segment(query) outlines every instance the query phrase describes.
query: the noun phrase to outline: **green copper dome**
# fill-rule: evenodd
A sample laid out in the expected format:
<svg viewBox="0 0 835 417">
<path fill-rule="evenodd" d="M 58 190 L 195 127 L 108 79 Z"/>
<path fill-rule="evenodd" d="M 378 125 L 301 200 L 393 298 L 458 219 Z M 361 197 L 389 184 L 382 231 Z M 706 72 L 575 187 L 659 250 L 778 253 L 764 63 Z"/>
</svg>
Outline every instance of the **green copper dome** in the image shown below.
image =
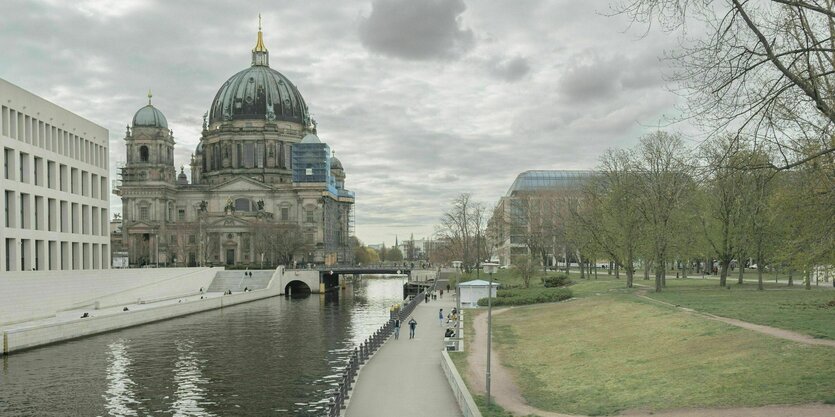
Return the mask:
<svg viewBox="0 0 835 417">
<path fill-rule="evenodd" d="M 264 65 L 255 65 L 234 75 L 221 86 L 212 103 L 210 111 L 210 123 L 227 120 L 253 119 L 258 120 L 276 120 L 296 122 L 306 126 L 309 120 L 308 110 L 303 98 L 297 89 L 284 75 Z"/>
<path fill-rule="evenodd" d="M 286 121 L 295 122 L 307 127 L 309 120 L 308 110 L 304 100 L 296 87 L 285 76 L 269 67 L 269 58 L 267 49 L 263 46 L 262 33 L 259 29 L 257 43 L 252 52 L 252 60 L 251 67 L 243 70 L 229 78 L 219 89 L 210 108 L 209 123 L 233 120 L 255 120 Z"/>
<path fill-rule="evenodd" d="M 162 112 L 150 104 L 148 104 L 137 111 L 133 118 L 132 123 L 133 127 L 147 127 L 168 128 L 167 121 Z"/>
</svg>

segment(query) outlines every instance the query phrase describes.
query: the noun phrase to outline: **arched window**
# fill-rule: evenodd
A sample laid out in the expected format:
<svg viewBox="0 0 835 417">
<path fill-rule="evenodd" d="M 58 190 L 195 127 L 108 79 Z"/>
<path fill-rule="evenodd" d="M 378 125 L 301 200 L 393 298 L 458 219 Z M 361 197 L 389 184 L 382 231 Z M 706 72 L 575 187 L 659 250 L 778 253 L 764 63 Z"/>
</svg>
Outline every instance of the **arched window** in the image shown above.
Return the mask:
<svg viewBox="0 0 835 417">
<path fill-rule="evenodd" d="M 149 158 L 149 152 L 148 147 L 143 145 L 144 146 L 141 146 L 139 150 L 140 162 L 148 162 Z"/>
</svg>

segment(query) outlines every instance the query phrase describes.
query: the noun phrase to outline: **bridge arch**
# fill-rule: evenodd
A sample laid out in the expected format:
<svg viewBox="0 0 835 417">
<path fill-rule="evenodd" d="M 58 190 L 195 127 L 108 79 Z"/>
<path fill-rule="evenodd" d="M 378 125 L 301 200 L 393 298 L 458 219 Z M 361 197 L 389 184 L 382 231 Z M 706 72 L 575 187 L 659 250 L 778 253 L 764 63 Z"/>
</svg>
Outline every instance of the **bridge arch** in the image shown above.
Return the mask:
<svg viewBox="0 0 835 417">
<path fill-rule="evenodd" d="M 291 280 L 285 285 L 284 290 L 284 294 L 289 296 L 302 295 L 310 294 L 312 291 L 311 287 L 305 282 L 301 280 Z"/>
</svg>

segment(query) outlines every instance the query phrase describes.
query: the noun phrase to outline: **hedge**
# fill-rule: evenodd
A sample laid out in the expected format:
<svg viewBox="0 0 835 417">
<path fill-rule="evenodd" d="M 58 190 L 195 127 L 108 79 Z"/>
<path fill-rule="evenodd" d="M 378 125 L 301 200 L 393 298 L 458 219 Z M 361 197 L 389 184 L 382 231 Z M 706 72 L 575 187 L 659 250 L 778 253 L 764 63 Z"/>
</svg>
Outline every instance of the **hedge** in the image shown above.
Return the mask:
<svg viewBox="0 0 835 417">
<path fill-rule="evenodd" d="M 512 306 L 563 301 L 572 297 L 572 293 L 570 289 L 566 288 L 531 288 L 529 289 L 499 289 L 496 294 L 496 298 L 493 299 L 492 305 L 497 306 Z M 487 298 L 478 299 L 478 306 L 487 306 Z"/>
</svg>

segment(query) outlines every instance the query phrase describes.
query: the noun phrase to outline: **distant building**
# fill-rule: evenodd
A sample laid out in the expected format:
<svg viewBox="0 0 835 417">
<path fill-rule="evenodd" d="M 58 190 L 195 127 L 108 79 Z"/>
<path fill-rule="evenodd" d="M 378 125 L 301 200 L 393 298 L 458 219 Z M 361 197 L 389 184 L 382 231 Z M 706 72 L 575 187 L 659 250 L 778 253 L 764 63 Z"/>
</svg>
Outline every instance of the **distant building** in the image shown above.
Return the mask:
<svg viewBox="0 0 835 417">
<path fill-rule="evenodd" d="M 354 194 L 345 188 L 345 170 L 327 144 L 321 141 L 302 95 L 290 80 L 269 66 L 269 56 L 259 28 L 250 66 L 233 75 L 220 86 L 204 117 L 201 137 L 190 162 L 190 180 L 182 166 L 178 175 L 173 160 L 175 141 L 165 116 L 151 102 L 137 111 L 125 133 L 127 161 L 120 171 L 120 180 L 114 192 L 122 198 L 122 244 L 132 266 L 155 265 L 161 266 L 228 265 L 251 266 L 302 263 L 334 264 L 352 261 L 353 208 Z"/>
<path fill-rule="evenodd" d="M 109 232 L 108 131 L 102 127 L 4 80 L 0 79 L 0 143 L 2 151 L 3 174 L 0 178 L 0 188 L 3 192 L 4 218 L 0 228 L 0 271 L 62 270 L 107 269 L 110 263 Z"/>
<path fill-rule="evenodd" d="M 487 225 L 487 237 L 490 260 L 496 260 L 502 265 L 512 265 L 514 257 L 521 255 L 538 255 L 531 253 L 531 246 L 539 246 L 547 252 L 544 261 L 547 267 L 556 265 L 557 259 L 563 259 L 565 246 L 561 235 L 562 223 L 567 210 L 565 206 L 566 198 L 578 192 L 584 183 L 594 176 L 594 171 L 558 170 L 532 170 L 519 174 L 504 196 L 500 198 Z"/>
</svg>

